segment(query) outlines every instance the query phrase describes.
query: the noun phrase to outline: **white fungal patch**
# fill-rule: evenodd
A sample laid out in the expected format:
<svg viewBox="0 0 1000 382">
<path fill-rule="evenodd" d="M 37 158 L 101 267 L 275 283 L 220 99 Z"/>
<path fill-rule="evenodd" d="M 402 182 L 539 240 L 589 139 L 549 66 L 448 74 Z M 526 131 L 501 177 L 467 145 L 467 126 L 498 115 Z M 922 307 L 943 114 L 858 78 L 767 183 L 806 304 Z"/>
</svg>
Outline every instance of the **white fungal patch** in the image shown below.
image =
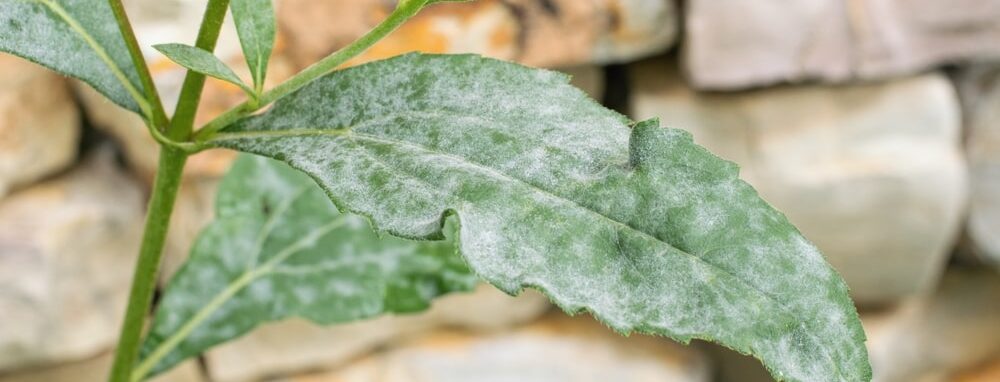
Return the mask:
<svg viewBox="0 0 1000 382">
<path fill-rule="evenodd" d="M 862 380 L 869 372 L 859 324 L 844 287 L 819 254 L 782 215 L 763 202 L 749 186 L 737 179 L 737 168 L 695 145 L 687 133 L 643 123 L 630 130 L 626 118 L 603 108 L 569 85 L 561 75 L 472 56 L 406 56 L 333 73 L 279 102 L 271 111 L 234 127 L 233 132 L 243 132 L 242 138 L 219 141 L 224 146 L 278 158 L 312 175 L 346 209 L 371 217 L 375 226 L 402 236 L 427 237 L 438 233 L 443 213 L 454 210 L 461 222 L 461 252 L 476 273 L 507 292 L 536 286 L 566 310 L 586 309 L 614 328 L 625 332 L 639 328 L 679 339 L 708 338 L 757 356 L 789 380 Z M 250 132 L 271 131 L 256 138 Z"/>
</svg>

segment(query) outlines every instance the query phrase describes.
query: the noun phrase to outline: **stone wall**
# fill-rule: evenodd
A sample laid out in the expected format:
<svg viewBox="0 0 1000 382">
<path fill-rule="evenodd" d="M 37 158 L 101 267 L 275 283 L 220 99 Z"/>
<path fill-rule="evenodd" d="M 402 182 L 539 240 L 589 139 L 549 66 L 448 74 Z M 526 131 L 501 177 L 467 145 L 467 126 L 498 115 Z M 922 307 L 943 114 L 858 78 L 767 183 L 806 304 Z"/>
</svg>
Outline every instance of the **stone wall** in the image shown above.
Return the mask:
<svg viewBox="0 0 1000 382">
<path fill-rule="evenodd" d="M 1000 21 L 1000 0 L 794 0 L 771 2 L 720 0 L 478 0 L 434 5 L 350 65 L 416 50 L 439 53 L 475 53 L 570 72 L 576 85 L 634 119 L 659 117 L 665 125 L 692 131 L 697 142 L 741 166 L 742 176 L 794 222 L 846 279 L 862 314 L 876 381 L 1000 381 Z M 137 118 L 102 99 L 89 88 L 10 56 L 0 56 L 0 209 L 0 381 L 103 381 L 118 330 L 158 149 Z M 407 382 L 456 380 L 541 381 L 770 381 L 758 362 L 704 342 L 685 347 L 657 337 L 618 337 L 585 315 L 569 319 L 536 293 L 512 298 L 484 285 L 472 294 L 444 297 L 424 314 L 382 318 L 324 329 L 299 319 L 270 324 L 157 378 L 162 382 L 263 380 Z M 392 0 L 278 0 L 279 38 L 268 79 L 279 81 L 369 30 L 393 8 Z M 211 218 L 215 187 L 235 155 L 225 151 L 206 151 L 190 159 L 166 249 L 164 280 L 177 269 L 200 228 Z M 191 41 L 205 0 L 133 0 L 126 2 L 143 44 Z M 202 123 L 242 100 L 239 88 L 210 80 L 197 119 Z M 184 71 L 149 50 L 148 57 L 169 109 L 177 94 Z M 239 46 L 229 25 L 217 53 L 239 67 Z"/>
</svg>

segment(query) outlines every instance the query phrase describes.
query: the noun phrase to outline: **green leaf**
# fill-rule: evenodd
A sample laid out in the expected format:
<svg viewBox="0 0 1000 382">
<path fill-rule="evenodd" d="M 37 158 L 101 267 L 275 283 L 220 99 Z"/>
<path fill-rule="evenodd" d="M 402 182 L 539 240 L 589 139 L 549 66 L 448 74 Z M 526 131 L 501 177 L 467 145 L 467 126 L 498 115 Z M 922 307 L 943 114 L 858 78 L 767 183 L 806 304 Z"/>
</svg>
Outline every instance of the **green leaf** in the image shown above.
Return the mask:
<svg viewBox="0 0 1000 382">
<path fill-rule="evenodd" d="M 0 0 L 0 51 L 19 56 L 61 73 L 84 81 L 122 107 L 138 113 L 148 107 L 140 91 L 142 86 L 112 12 L 106 1 L 64 0 Z"/>
<path fill-rule="evenodd" d="M 230 6 L 245 57 L 254 81 L 255 88 L 259 94 L 263 88 L 268 63 L 273 47 L 275 36 L 275 19 L 273 5 L 271 0 L 232 0 Z"/>
<path fill-rule="evenodd" d="M 150 333 L 144 345 L 138 375 L 163 371 L 187 358 L 198 355 L 212 346 L 245 334 L 261 323 L 297 316 L 322 324 L 338 323 L 367 318 L 388 312 L 404 313 L 424 310 L 434 297 L 450 292 L 470 290 L 477 282 L 450 241 L 419 242 L 387 237 L 379 238 L 364 218 L 339 213 L 322 190 L 307 176 L 273 160 L 246 155 L 239 158 L 221 184 L 216 205 L 216 220 L 204 229 L 192 249 L 190 258 L 170 282 L 158 308 Z"/>
<path fill-rule="evenodd" d="M 182 44 L 172 43 L 174 44 L 165 44 L 155 45 L 154 48 L 161 52 L 171 60 L 184 67 L 190 70 L 231 83 L 240 87 L 251 97 L 256 97 L 254 90 L 248 86 L 237 76 L 233 70 L 211 53 L 199 48 Z"/>
<path fill-rule="evenodd" d="M 207 141 L 208 146 L 225 147 L 279 159 L 311 175 L 343 209 L 371 217 L 377 228 L 405 238 L 440 238 L 442 217 L 456 214 L 460 223 L 459 250 L 476 273 L 509 294 L 527 287 L 540 289 L 568 313 L 587 311 L 619 332 L 635 331 L 662 335 L 684 342 L 696 338 L 714 341 L 762 360 L 778 379 L 794 381 L 865 381 L 871 376 L 860 322 L 842 279 L 784 216 L 764 202 L 750 186 L 738 178 L 738 168 L 693 143 L 690 135 L 682 130 L 660 128 L 654 119 L 629 128 L 628 119 L 597 104 L 571 85 L 565 75 L 474 56 L 410 55 L 330 73 L 275 103 L 269 112 L 240 121 Z"/>
</svg>

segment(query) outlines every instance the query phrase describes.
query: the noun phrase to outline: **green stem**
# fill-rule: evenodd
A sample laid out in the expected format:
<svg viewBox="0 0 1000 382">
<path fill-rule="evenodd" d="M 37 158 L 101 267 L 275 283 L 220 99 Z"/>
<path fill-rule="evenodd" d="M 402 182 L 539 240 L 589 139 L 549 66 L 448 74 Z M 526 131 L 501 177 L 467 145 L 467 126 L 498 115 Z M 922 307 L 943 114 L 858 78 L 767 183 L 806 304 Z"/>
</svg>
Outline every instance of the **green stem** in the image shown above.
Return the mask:
<svg viewBox="0 0 1000 382">
<path fill-rule="evenodd" d="M 137 357 L 145 319 L 149 309 L 172 211 L 176 198 L 187 154 L 171 148 L 163 147 L 160 154 L 159 165 L 151 199 L 149 204 L 143 239 L 134 273 L 128 304 L 109 380 L 113 382 L 129 382 L 133 366 Z"/>
<path fill-rule="evenodd" d="M 161 129 L 166 129 L 169 122 L 154 82 L 130 22 L 125 11 L 121 0 L 107 0 L 113 12 L 123 39 L 125 42 L 134 66 L 140 78 L 146 100 L 150 105 L 152 114 L 150 123 L 156 128 Z"/>
<path fill-rule="evenodd" d="M 396 9 L 382 22 L 372 30 L 354 42 L 310 66 L 275 88 L 263 93 L 254 106 L 249 102 L 245 102 L 211 121 L 199 130 L 195 135 L 195 141 L 203 141 L 209 139 L 211 135 L 228 126 L 234 122 L 287 95 L 335 69 L 339 66 L 362 53 L 396 29 L 413 16 L 425 5 L 426 1 L 413 0 L 409 1 L 400 1 Z"/>
<path fill-rule="evenodd" d="M 205 81 L 207 76 L 194 71 L 188 71 L 182 86 L 180 96 L 170 129 L 167 136 L 175 140 L 186 140 L 190 137 Z M 196 42 L 195 46 L 209 52 L 213 52 L 217 42 L 230 0 L 210 0 L 206 9 Z"/>
<path fill-rule="evenodd" d="M 162 136 L 158 127 L 150 126 L 151 131 L 161 144 L 158 169 L 149 205 L 143 240 L 133 278 L 129 299 L 109 380 L 113 382 L 126 382 L 130 380 L 139 351 L 145 319 L 149 312 L 164 244 L 188 152 L 163 142 L 188 138 L 192 130 L 194 118 L 202 92 L 205 79 L 203 75 L 189 71 L 184 81 L 173 121 L 167 120 L 161 105 L 159 109 L 163 121 L 152 121 L 166 130 Z M 209 0 L 195 46 L 210 51 L 214 50 L 228 6 L 229 0 Z M 133 52 L 138 52 L 134 37 L 122 10 L 120 1 L 110 0 L 113 8 L 118 5 L 116 13 L 123 34 L 132 36 Z M 155 94 L 155 88 L 151 87 L 152 81 L 144 61 L 135 63 L 141 67 L 140 72 L 148 89 L 153 89 L 156 104 L 160 105 L 159 98 Z"/>
</svg>

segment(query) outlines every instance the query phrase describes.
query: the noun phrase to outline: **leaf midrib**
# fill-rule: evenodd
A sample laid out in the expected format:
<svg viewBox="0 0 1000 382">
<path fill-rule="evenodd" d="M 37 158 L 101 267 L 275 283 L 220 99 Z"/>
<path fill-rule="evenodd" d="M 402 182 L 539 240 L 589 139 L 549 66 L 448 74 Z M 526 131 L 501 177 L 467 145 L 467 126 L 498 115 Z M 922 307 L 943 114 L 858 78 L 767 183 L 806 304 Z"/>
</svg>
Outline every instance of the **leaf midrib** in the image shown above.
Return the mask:
<svg viewBox="0 0 1000 382">
<path fill-rule="evenodd" d="M 54 0 L 27 0 L 39 3 L 47 7 L 67 24 L 91 49 L 100 58 L 137 104 L 146 117 L 150 115 L 150 105 L 129 80 L 125 74 L 104 49 L 65 9 Z"/>
<path fill-rule="evenodd" d="M 738 283 L 755 292 L 782 309 L 786 319 L 792 322 L 797 322 L 795 311 L 781 300 L 740 278 L 729 271 L 693 254 L 675 247 L 670 243 L 642 230 L 623 222 L 618 221 L 600 212 L 580 204 L 574 200 L 554 194 L 528 181 L 504 173 L 476 161 L 450 153 L 435 150 L 423 145 L 408 141 L 383 137 L 359 132 L 352 128 L 333 130 L 336 134 L 321 134 L 328 136 L 341 137 L 348 139 L 358 137 L 362 139 L 391 146 L 396 145 L 405 147 L 443 157 L 459 163 L 467 165 L 500 179 L 522 184 L 543 196 L 566 202 L 611 223 L 628 229 L 648 238 L 664 244 L 669 248 L 655 255 L 659 256 L 666 255 L 671 248 L 698 261 L 719 272 L 728 276 Z M 828 363 L 834 364 L 839 374 L 843 375 L 839 364 L 832 361 L 831 355 L 827 352 L 821 352 Z M 811 330 L 802 331 L 815 343 L 823 343 Z M 294 132 L 294 130 L 283 130 L 287 132 Z M 420 178 L 415 178 L 422 181 L 427 181 Z M 279 139 L 284 135 L 278 134 Z"/>
<path fill-rule="evenodd" d="M 275 273 L 278 269 L 279 264 L 298 253 L 311 242 L 346 224 L 346 215 L 341 214 L 327 224 L 316 228 L 298 240 L 282 248 L 277 255 L 260 266 L 250 266 L 237 278 L 227 285 L 227 287 L 215 295 L 203 308 L 199 310 L 175 332 L 151 352 L 140 364 L 133 375 L 133 381 L 144 377 L 199 326 L 241 290 L 260 278 Z M 259 232 L 269 237 L 271 232 L 266 225 Z M 292 203 L 290 202 L 282 206 L 286 206 L 285 211 L 275 211 L 275 216 L 284 214 Z M 259 253 L 254 255 L 253 262 L 255 264 Z M 299 193 L 294 199 L 300 198 L 304 193 Z M 344 265 L 354 265 L 350 262 L 344 262 Z M 266 241 L 266 236 L 261 242 Z"/>
<path fill-rule="evenodd" d="M 779 299 L 738 277 L 734 274 L 700 257 L 677 248 L 670 243 L 631 225 L 616 220 L 595 210 L 580 204 L 574 200 L 556 195 L 530 182 L 501 172 L 477 162 L 446 152 L 437 151 L 425 146 L 408 141 L 388 138 L 359 132 L 349 127 L 339 129 L 295 129 L 260 131 L 248 131 L 228 133 L 220 133 L 210 140 L 209 143 L 216 143 L 233 140 L 260 138 L 277 138 L 317 136 L 338 137 L 349 139 L 357 138 L 387 145 L 402 146 L 436 155 L 474 168 L 494 177 L 514 183 L 519 183 L 546 197 L 566 202 L 611 223 L 638 233 L 646 237 L 661 243 L 702 263 L 742 284 L 747 288 L 756 292 L 784 310 L 787 315 L 792 318 L 796 317 L 792 312 L 796 311 L 785 304 Z M 815 340 L 815 335 L 809 334 Z M 660 255 L 668 253 L 664 251 Z"/>
</svg>

